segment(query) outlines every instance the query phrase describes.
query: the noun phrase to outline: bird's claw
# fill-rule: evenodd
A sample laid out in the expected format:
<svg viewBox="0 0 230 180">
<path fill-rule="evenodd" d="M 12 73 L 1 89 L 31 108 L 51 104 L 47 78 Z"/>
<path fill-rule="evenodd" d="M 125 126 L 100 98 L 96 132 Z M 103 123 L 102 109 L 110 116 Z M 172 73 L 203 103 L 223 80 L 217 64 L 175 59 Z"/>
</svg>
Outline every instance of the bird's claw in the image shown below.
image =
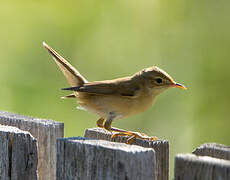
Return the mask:
<svg viewBox="0 0 230 180">
<path fill-rule="evenodd" d="M 136 138 L 139 138 L 140 139 L 153 141 L 158 140 L 158 138 L 154 136 L 147 136 L 146 134 L 137 132 L 130 132 L 129 131 L 125 132 L 113 133 L 111 137 L 112 140 L 119 136 L 129 136 L 129 137 L 126 142 L 128 144 L 132 144 Z"/>
</svg>

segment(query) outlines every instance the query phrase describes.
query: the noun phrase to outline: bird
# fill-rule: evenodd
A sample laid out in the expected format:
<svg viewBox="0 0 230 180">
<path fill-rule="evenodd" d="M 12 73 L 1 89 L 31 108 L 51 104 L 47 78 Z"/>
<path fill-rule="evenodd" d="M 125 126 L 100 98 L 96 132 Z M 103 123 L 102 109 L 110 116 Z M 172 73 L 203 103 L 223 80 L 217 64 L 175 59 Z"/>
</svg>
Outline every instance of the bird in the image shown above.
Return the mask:
<svg viewBox="0 0 230 180">
<path fill-rule="evenodd" d="M 43 46 L 47 49 L 60 69 L 63 73 L 71 87 L 61 89 L 64 90 L 72 91 L 72 93 L 63 97 L 64 99 L 73 98 L 77 98 L 77 102 L 79 105 L 78 109 L 82 109 L 100 116 L 96 123 L 98 127 L 103 128 L 112 133 L 111 139 L 113 139 L 118 136 L 128 136 L 126 144 L 132 144 L 136 138 L 154 141 L 159 139 L 155 136 L 149 136 L 143 133 L 125 130 L 113 127 L 112 128 L 112 123 L 114 120 L 121 119 L 140 113 L 151 107 L 154 102 L 156 97 L 164 91 L 171 87 L 183 89 L 187 88 L 179 83 L 175 82 L 171 76 L 163 70 L 156 66 L 146 68 L 130 76 L 110 80 L 96 81 L 89 82 L 72 65 L 54 50 L 43 41 Z"/>
</svg>

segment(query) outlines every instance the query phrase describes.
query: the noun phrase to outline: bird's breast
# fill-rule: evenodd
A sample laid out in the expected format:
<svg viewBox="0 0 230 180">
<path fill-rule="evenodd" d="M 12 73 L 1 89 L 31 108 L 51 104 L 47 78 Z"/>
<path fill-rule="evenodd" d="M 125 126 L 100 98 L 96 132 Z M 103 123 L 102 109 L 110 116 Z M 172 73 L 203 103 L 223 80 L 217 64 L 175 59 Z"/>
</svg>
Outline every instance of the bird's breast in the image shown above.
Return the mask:
<svg viewBox="0 0 230 180">
<path fill-rule="evenodd" d="M 149 108 L 153 103 L 154 101 L 154 96 L 151 96 L 153 95 L 147 93 L 143 93 L 135 97 L 131 97 L 106 95 L 102 95 L 86 94 L 83 96 L 79 96 L 79 100 L 78 103 L 86 110 L 99 115 L 99 116 L 104 117 L 106 118 L 109 114 L 109 113 L 113 112 L 117 113 L 120 117 L 125 117 L 142 112 Z"/>
</svg>

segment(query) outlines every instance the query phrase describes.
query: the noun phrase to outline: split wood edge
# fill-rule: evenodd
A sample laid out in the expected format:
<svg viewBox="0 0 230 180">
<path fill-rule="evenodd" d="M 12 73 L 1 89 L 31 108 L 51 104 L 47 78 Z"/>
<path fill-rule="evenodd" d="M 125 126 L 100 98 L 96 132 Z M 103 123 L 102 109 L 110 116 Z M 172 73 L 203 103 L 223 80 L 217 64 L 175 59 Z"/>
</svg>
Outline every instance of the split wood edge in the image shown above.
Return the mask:
<svg viewBox="0 0 230 180">
<path fill-rule="evenodd" d="M 15 127 L 8 126 L 4 126 L 0 125 L 0 179 L 15 179 L 32 180 L 30 179 L 36 180 L 38 179 L 37 168 L 38 162 L 37 145 L 37 141 L 29 132 L 25 131 L 23 131 Z"/>
</svg>

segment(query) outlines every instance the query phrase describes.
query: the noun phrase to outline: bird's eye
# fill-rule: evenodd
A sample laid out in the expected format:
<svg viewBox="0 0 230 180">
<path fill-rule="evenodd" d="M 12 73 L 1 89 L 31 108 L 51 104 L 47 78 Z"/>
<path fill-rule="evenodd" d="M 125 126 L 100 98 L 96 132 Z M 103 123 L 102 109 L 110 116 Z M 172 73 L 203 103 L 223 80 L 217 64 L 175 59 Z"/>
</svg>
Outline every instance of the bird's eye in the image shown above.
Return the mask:
<svg viewBox="0 0 230 180">
<path fill-rule="evenodd" d="M 156 78 L 155 81 L 157 84 L 160 84 L 164 81 L 160 78 Z"/>
</svg>

